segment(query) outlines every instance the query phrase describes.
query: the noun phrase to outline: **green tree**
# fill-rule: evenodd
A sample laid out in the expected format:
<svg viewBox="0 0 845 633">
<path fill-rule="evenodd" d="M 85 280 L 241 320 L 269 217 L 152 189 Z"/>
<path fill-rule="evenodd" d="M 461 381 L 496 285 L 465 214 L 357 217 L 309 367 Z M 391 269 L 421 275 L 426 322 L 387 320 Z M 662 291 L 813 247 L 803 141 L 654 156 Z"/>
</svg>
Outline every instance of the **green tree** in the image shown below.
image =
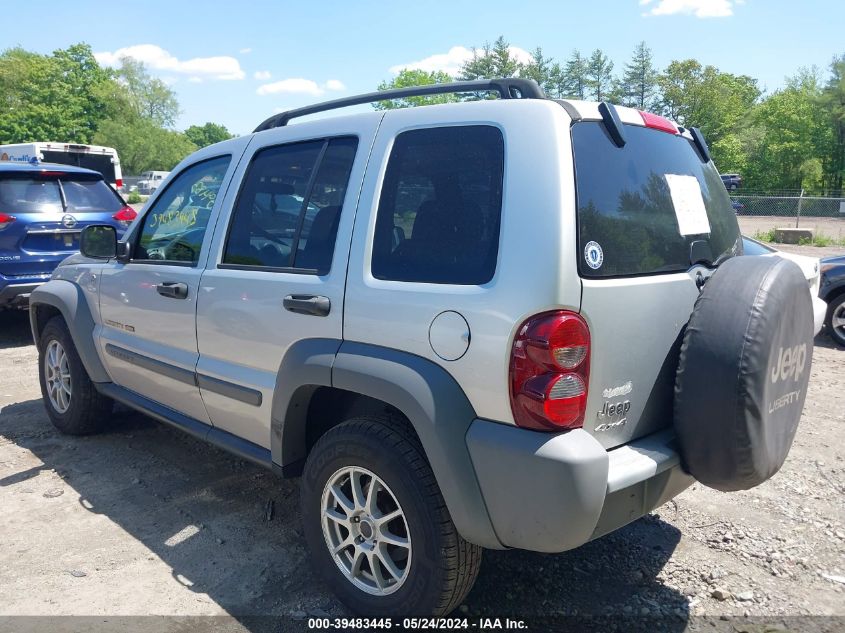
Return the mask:
<svg viewBox="0 0 845 633">
<path fill-rule="evenodd" d="M 463 64 L 459 76 L 459 80 L 468 80 L 502 78 L 516 77 L 522 71 L 523 67 L 510 50 L 510 44 L 500 35 L 493 44 L 485 43 L 481 49 L 472 47 L 472 57 Z"/>
<path fill-rule="evenodd" d="M 193 143 L 196 147 L 201 148 L 219 142 L 233 138 L 233 136 L 224 125 L 208 122 L 201 126 L 193 125 L 187 128 L 184 133 L 185 137 Z"/>
<path fill-rule="evenodd" d="M 544 88 L 549 96 L 556 99 L 562 99 L 567 95 L 565 74 L 564 69 L 559 62 L 552 62 L 550 67 L 548 83 Z"/>
<path fill-rule="evenodd" d="M 837 195 L 843 195 L 843 180 L 845 180 L 845 53 L 841 56 L 835 57 L 831 65 L 831 75 L 819 99 L 819 104 L 827 114 L 831 137 L 829 143 L 829 150 L 825 172 L 826 187 Z"/>
<path fill-rule="evenodd" d="M 821 88 L 818 82 L 806 79 L 789 80 L 787 87 L 772 94 L 755 108 L 750 119 L 751 126 L 756 132 L 746 141 L 745 148 L 749 158 L 746 184 L 751 187 L 762 189 L 803 189 L 817 193 L 822 187 L 824 154 L 829 150 L 832 138 L 829 120 L 819 103 Z"/>
<path fill-rule="evenodd" d="M 714 161 L 721 171 L 742 171 L 749 162 L 748 154 L 756 133 L 747 125 L 760 94 L 755 80 L 748 76 L 723 73 L 713 66 L 702 66 L 697 60 L 672 61 L 658 79 L 661 95 L 660 108 L 665 115 L 686 127 L 699 127 L 710 145 Z"/>
<path fill-rule="evenodd" d="M 524 66 L 521 72 L 521 77 L 533 80 L 539 84 L 548 94 L 553 95 L 556 91 L 557 86 L 552 82 L 552 73 L 555 65 L 559 70 L 559 65 L 553 63 L 552 59 L 544 56 L 543 52 L 541 47 L 537 47 L 531 54 L 531 60 L 528 64 Z"/>
<path fill-rule="evenodd" d="M 116 74 L 119 81 L 125 90 L 124 100 L 129 109 L 137 116 L 151 121 L 160 127 L 173 127 L 180 112 L 178 101 L 174 92 L 161 80 L 150 75 L 142 62 L 124 56 L 121 60 L 121 65 Z"/>
<path fill-rule="evenodd" d="M 78 44 L 63 50 L 59 49 L 51 55 L 41 55 L 18 48 L 9 49 L 0 54 L 0 143 L 52 140 L 89 143 L 101 120 L 112 110 L 111 98 L 118 89 L 107 71 L 100 69 L 88 45 Z"/>
<path fill-rule="evenodd" d="M 620 90 L 623 104 L 643 110 L 652 108 L 658 88 L 657 78 L 658 72 L 653 63 L 653 53 L 643 40 L 636 48 L 630 62 L 626 64 L 620 86 Z"/>
<path fill-rule="evenodd" d="M 614 64 L 600 49 L 596 49 L 591 55 L 586 65 L 586 84 L 592 98 L 596 101 L 604 101 L 613 88 L 613 72 Z"/>
<path fill-rule="evenodd" d="M 381 91 L 408 87 L 447 83 L 453 81 L 450 75 L 442 71 L 427 71 L 416 69 L 402 69 L 396 77 L 389 81 L 382 81 L 377 88 Z M 375 102 L 372 106 L 377 110 L 404 108 L 423 105 L 430 105 L 454 102 L 459 99 L 455 94 L 440 94 L 442 95 L 421 96 Z"/>
<path fill-rule="evenodd" d="M 170 170 L 179 162 L 198 148 L 184 134 L 163 128 L 150 119 L 139 117 L 133 120 L 108 119 L 102 123 L 94 138 L 95 143 L 117 148 L 124 172 L 128 174 L 137 174 L 149 170 Z"/>
<path fill-rule="evenodd" d="M 572 54 L 565 64 L 562 71 L 560 85 L 563 89 L 563 96 L 565 97 L 583 100 L 587 98 L 588 84 L 588 61 L 583 57 L 579 51 L 573 50 Z"/>
</svg>

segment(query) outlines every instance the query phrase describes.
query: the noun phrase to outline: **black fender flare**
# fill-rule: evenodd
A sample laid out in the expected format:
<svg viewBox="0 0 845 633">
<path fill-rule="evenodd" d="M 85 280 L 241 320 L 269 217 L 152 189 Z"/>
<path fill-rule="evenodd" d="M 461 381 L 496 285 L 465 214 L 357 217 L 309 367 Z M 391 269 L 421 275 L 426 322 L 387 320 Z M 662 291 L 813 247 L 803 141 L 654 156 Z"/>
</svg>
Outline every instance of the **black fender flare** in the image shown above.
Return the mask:
<svg viewBox="0 0 845 633">
<path fill-rule="evenodd" d="M 66 280 L 53 279 L 37 287 L 30 296 L 30 324 L 36 346 L 40 337 L 38 311 L 40 305 L 48 305 L 58 310 L 63 317 L 80 358 L 92 382 L 97 383 L 112 382 L 102 363 L 96 348 L 93 331 L 96 325 L 86 298 L 82 290 L 78 285 Z"/>
<path fill-rule="evenodd" d="M 492 549 L 504 549 L 491 523 L 466 442 L 466 433 L 477 416 L 463 390 L 446 370 L 430 360 L 405 352 L 373 345 L 325 339 L 302 340 L 290 348 L 281 364 L 272 409 L 271 450 L 275 464 L 283 468 L 305 457 L 294 453 L 302 445 L 308 401 L 319 386 L 329 386 L 377 399 L 394 407 L 406 416 L 417 433 L 457 530 L 468 541 Z"/>
</svg>

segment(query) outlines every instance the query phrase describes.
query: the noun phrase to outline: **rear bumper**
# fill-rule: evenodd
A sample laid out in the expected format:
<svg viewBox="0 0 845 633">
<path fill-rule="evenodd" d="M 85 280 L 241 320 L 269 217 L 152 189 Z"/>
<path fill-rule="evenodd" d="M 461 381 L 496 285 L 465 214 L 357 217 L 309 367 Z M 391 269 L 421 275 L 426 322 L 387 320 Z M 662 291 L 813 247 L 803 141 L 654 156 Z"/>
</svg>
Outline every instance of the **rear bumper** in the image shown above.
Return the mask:
<svg viewBox="0 0 845 633">
<path fill-rule="evenodd" d="M 16 306 L 25 307 L 28 303 L 29 297 L 33 290 L 43 283 L 49 280 L 49 276 L 45 277 L 23 278 L 17 278 L 10 280 L 0 275 L 0 308 Z"/>
<path fill-rule="evenodd" d="M 504 546 L 543 552 L 559 552 L 569 550 L 630 523 L 678 494 L 694 482 L 693 478 L 682 471 L 679 457 L 673 446 L 674 434 L 672 430 L 663 431 L 610 451 L 603 448 L 596 439 L 581 429 L 555 436 L 476 419 L 468 431 L 467 444 L 489 515 L 497 536 Z"/>
<path fill-rule="evenodd" d="M 814 336 L 819 334 L 825 321 L 827 310 L 827 303 L 817 296 L 812 297 L 813 302 L 814 320 Z"/>
</svg>

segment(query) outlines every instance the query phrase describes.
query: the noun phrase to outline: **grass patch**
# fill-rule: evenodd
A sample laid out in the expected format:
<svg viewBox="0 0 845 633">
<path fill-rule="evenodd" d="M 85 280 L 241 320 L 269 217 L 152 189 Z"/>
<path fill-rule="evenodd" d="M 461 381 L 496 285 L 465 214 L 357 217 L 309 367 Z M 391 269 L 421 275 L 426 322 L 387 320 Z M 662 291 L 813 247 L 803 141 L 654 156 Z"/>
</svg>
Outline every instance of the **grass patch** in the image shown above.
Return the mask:
<svg viewBox="0 0 845 633">
<path fill-rule="evenodd" d="M 753 238 L 759 241 L 764 242 L 770 243 L 775 242 L 775 229 L 773 228 L 766 231 L 756 231 Z"/>
<path fill-rule="evenodd" d="M 806 238 L 801 238 L 799 241 L 799 245 L 815 246 L 820 247 L 841 246 L 845 246 L 845 240 L 832 238 L 822 234 L 816 234 L 812 239 Z"/>
<path fill-rule="evenodd" d="M 130 191 L 126 198 L 127 203 L 134 204 L 141 203 L 143 199 L 140 194 L 136 191 Z"/>
<path fill-rule="evenodd" d="M 830 247 L 845 246 L 845 239 L 839 239 L 830 237 L 824 234 L 816 234 L 812 239 L 808 238 L 801 238 L 797 244 L 803 246 Z M 766 231 L 756 231 L 752 237 L 759 241 L 769 243 L 781 243 L 776 238 L 776 230 L 773 228 Z"/>
</svg>

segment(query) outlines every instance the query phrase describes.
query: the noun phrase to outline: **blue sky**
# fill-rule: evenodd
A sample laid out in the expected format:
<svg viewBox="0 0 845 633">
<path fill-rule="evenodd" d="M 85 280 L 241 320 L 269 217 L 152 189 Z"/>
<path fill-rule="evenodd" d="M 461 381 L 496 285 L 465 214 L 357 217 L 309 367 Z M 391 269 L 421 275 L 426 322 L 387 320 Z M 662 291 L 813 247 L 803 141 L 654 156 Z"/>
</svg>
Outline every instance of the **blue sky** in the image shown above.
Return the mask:
<svg viewBox="0 0 845 633">
<path fill-rule="evenodd" d="M 307 2 L 207 0 L 200 2 L 158 1 L 132 2 L 81 0 L 72 3 L 47 0 L 38 3 L 4 2 L 0 49 L 18 45 L 44 54 L 83 40 L 92 46 L 102 64 L 114 63 L 122 53 L 137 57 L 176 91 L 182 108 L 177 128 L 212 121 L 225 124 L 233 133 L 245 134 L 273 112 L 327 99 L 373 90 L 380 81 L 391 78 L 396 69 L 416 63 L 426 68 L 456 68 L 468 49 L 503 34 L 514 47 L 527 51 L 541 45 L 545 54 L 564 60 L 575 47 L 585 53 L 602 48 L 621 70 L 638 41 L 645 40 L 653 50 L 659 68 L 672 60 L 691 57 L 729 72 L 757 77 L 761 87 L 771 92 L 800 67 L 816 65 L 825 70 L 834 54 L 845 54 L 845 2 L 834 0 L 645 0 L 542 1 L 428 2 L 329 0 Z"/>
</svg>

